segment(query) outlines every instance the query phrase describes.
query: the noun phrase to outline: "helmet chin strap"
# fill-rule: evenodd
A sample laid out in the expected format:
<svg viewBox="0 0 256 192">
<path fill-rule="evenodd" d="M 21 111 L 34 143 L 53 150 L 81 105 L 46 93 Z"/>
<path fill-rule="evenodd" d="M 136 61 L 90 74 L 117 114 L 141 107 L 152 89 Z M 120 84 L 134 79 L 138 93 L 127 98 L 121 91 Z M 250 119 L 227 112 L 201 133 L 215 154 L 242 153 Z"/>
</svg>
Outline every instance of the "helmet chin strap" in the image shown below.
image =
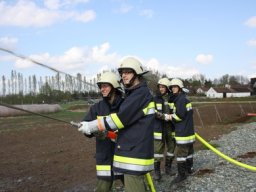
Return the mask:
<svg viewBox="0 0 256 192">
<path fill-rule="evenodd" d="M 133 84 L 133 83 L 135 80 L 137 75 L 135 73 L 134 75 L 130 80 L 128 84 L 124 84 L 124 85 L 126 88 L 130 88 Z M 124 81 L 122 80 L 121 80 L 122 82 Z"/>
<path fill-rule="evenodd" d="M 114 94 L 114 88 L 112 86 L 111 90 L 108 95 L 104 97 L 104 96 L 102 97 L 110 101 L 112 97 Z"/>
</svg>

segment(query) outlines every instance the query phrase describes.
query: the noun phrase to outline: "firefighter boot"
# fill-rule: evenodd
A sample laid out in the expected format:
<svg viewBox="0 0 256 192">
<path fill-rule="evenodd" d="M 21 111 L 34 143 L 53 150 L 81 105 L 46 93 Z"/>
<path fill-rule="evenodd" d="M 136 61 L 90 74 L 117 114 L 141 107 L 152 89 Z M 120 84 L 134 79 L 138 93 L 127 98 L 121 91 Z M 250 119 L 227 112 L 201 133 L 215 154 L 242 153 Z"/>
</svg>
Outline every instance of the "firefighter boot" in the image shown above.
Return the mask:
<svg viewBox="0 0 256 192">
<path fill-rule="evenodd" d="M 161 177 L 160 162 L 155 162 L 154 165 L 154 180 L 156 181 L 160 181 Z"/>
<path fill-rule="evenodd" d="M 186 159 L 186 172 L 190 175 L 192 175 L 194 173 L 193 164 L 193 158 L 190 158 Z"/>
<path fill-rule="evenodd" d="M 173 160 L 172 158 L 170 159 L 166 159 L 165 164 L 165 171 L 166 175 L 170 175 L 170 176 L 174 175 L 174 171 L 173 173 L 171 172 L 172 168 L 172 164 Z"/>
<path fill-rule="evenodd" d="M 171 185 L 179 183 L 186 179 L 186 162 L 181 162 L 183 163 L 178 163 L 178 173 L 177 177 L 173 180 L 172 179 Z"/>
</svg>

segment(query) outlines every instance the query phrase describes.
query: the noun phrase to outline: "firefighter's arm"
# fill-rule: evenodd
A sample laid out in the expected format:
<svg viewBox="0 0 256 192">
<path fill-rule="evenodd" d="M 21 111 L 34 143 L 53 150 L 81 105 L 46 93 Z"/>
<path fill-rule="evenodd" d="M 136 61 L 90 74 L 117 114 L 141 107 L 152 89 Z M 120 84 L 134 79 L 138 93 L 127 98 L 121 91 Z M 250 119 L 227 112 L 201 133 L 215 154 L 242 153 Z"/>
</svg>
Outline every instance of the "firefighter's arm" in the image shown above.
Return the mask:
<svg viewBox="0 0 256 192">
<path fill-rule="evenodd" d="M 90 135 L 94 133 L 96 133 L 100 131 L 104 131 L 105 129 L 102 125 L 100 120 L 98 119 L 91 121 L 84 121 L 80 122 L 80 128 L 79 126 L 78 131 L 80 131 L 85 134 Z"/>
</svg>

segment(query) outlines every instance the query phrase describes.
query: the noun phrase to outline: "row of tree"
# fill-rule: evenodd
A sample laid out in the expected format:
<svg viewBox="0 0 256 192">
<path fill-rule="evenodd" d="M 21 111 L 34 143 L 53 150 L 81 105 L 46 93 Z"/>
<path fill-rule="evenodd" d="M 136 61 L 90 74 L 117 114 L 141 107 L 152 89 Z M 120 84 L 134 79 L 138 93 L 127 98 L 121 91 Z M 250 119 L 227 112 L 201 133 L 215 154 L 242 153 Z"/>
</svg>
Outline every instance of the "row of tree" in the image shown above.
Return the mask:
<svg viewBox="0 0 256 192">
<path fill-rule="evenodd" d="M 98 87 L 97 89 L 96 83 L 97 79 L 95 78 L 88 81 L 85 76 L 82 76 L 79 72 L 75 77 L 68 75 L 61 76 L 58 72 L 55 76 L 36 77 L 36 75 L 32 75 L 27 77 L 23 77 L 22 73 L 18 73 L 14 70 L 12 70 L 11 75 L 8 80 L 4 74 L 2 77 L 0 87 L 0 92 L 1 100 L 9 101 L 7 103 L 40 103 L 44 102 L 51 103 L 55 102 L 68 101 L 80 98 L 84 98 L 86 99 L 99 96 Z M 249 79 L 243 76 L 235 75 L 237 76 L 231 76 L 227 74 L 222 76 L 221 78 L 212 80 L 208 79 L 203 75 L 199 74 L 187 79 L 183 79 L 185 87 L 186 87 L 192 90 L 197 87 L 210 87 L 215 86 L 221 87 L 227 84 L 233 85 L 249 84 Z M 161 78 L 167 76 L 162 74 L 157 71 L 153 72 L 147 77 L 149 86 L 153 93 L 156 93 L 157 89 L 157 81 Z M 100 75 L 98 73 L 97 77 Z"/>
<path fill-rule="evenodd" d="M 21 73 L 17 73 L 14 69 L 11 72 L 11 78 L 7 79 L 5 75 L 2 76 L 1 87 L 0 95 L 4 97 L 8 95 L 32 95 L 34 96 L 38 94 L 47 94 L 48 89 L 54 90 L 58 90 L 64 92 L 68 92 L 72 93 L 77 92 L 84 92 L 97 91 L 96 80 L 95 78 L 87 82 L 86 77 L 83 77 L 79 72 L 76 77 L 69 75 L 61 76 L 59 72 L 54 76 L 48 76 L 42 77 L 41 75 L 38 79 L 36 75 L 28 76 L 26 79 Z"/>
</svg>

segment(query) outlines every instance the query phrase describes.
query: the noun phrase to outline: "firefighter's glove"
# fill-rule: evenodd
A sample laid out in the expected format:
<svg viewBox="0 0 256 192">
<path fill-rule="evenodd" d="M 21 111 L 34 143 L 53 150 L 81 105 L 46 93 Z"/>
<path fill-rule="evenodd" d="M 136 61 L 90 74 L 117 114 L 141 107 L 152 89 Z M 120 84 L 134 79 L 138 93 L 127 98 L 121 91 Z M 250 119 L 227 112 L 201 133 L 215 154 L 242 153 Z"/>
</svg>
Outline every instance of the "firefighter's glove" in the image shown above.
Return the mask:
<svg viewBox="0 0 256 192">
<path fill-rule="evenodd" d="M 170 114 L 164 114 L 164 120 L 167 121 L 171 121 L 172 119 L 172 115 Z"/>
<path fill-rule="evenodd" d="M 155 112 L 156 118 L 163 120 L 165 119 L 165 118 L 164 114 L 160 112 L 156 112 L 156 114 Z"/>
<path fill-rule="evenodd" d="M 97 119 L 89 122 L 85 121 L 80 122 L 81 125 L 80 126 L 78 130 L 87 135 L 92 135 L 90 134 L 99 132 L 98 124 L 98 120 Z"/>
</svg>

